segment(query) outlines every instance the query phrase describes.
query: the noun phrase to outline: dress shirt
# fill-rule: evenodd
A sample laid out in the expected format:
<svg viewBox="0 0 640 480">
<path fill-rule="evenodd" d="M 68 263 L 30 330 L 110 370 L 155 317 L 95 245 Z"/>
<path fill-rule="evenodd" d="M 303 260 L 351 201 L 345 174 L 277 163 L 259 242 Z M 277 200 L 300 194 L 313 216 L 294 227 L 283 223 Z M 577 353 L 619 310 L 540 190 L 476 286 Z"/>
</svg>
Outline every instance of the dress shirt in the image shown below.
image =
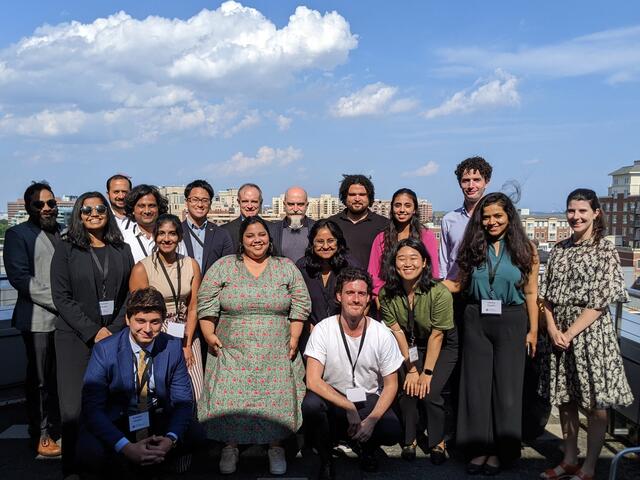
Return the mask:
<svg viewBox="0 0 640 480">
<path fill-rule="evenodd" d="M 188 217 L 187 222 L 188 226 L 191 230 L 202 242 L 204 244 L 205 241 L 206 229 L 208 222 L 206 219 L 200 228 Z M 191 238 L 191 242 L 193 249 L 194 258 L 197 262 L 200 267 L 201 272 L 204 272 L 203 265 L 204 252 L 204 248 L 193 238 Z M 188 232 L 184 232 L 184 235 L 192 235 Z"/>
<path fill-rule="evenodd" d="M 463 206 L 446 214 L 443 218 L 441 224 L 441 233 L 439 257 L 439 273 L 442 278 L 457 280 L 458 268 L 456 261 L 459 247 L 462 241 L 466 227 L 470 218 L 464 204 Z"/>
<path fill-rule="evenodd" d="M 126 216 L 122 217 L 118 215 L 115 211 L 112 210 L 113 214 L 118 226 L 123 234 L 124 234 L 124 232 L 132 228 L 136 225 L 135 221 L 130 218 Z"/>
<path fill-rule="evenodd" d="M 155 246 L 155 242 L 154 238 L 148 238 L 142 230 L 137 225 L 123 232 L 124 241 L 130 246 L 134 261 L 136 263 L 152 253 Z"/>
</svg>

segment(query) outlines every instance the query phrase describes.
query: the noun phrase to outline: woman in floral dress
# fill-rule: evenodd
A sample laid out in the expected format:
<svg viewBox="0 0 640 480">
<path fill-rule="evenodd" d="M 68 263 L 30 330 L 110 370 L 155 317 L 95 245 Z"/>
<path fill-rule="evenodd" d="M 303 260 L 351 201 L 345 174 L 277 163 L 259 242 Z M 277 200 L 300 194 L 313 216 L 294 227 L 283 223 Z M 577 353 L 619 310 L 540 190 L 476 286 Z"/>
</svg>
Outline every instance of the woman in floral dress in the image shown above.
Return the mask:
<svg viewBox="0 0 640 480">
<path fill-rule="evenodd" d="M 303 324 L 310 312 L 311 302 L 302 275 L 288 258 L 271 256 L 272 246 L 266 223 L 260 217 L 247 217 L 240 227 L 241 254 L 223 257 L 206 272 L 198 296 L 198 307 L 201 329 L 210 349 L 205 375 L 204 395 L 198 406 L 198 416 L 210 439 L 225 442 L 220 461 L 220 472 L 226 474 L 236 471 L 239 444 L 270 444 L 268 454 L 271 474 L 283 474 L 287 471 L 284 450 L 279 443 L 298 430 L 302 421 L 300 406 L 305 393 L 303 364 L 297 348 Z"/>
<path fill-rule="evenodd" d="M 578 189 L 568 194 L 566 215 L 573 232 L 571 237 L 556 244 L 550 255 L 539 295 L 544 299 L 548 333 L 554 348 L 543 370 L 541 380 L 541 393 L 550 398 L 552 404 L 559 407 L 564 440 L 564 459 L 559 465 L 540 474 L 542 479 L 554 479 L 564 476 L 573 480 L 592 480 L 603 442 L 607 423 L 607 408 L 618 405 L 630 405 L 633 399 L 625 374 L 609 309 L 611 302 L 628 301 L 618 255 L 612 244 L 604 238 L 605 223 L 598 199 L 594 191 L 586 189 Z M 577 437 L 578 431 L 578 406 L 588 411 L 588 444 L 586 457 L 582 467 L 578 465 Z"/>
</svg>

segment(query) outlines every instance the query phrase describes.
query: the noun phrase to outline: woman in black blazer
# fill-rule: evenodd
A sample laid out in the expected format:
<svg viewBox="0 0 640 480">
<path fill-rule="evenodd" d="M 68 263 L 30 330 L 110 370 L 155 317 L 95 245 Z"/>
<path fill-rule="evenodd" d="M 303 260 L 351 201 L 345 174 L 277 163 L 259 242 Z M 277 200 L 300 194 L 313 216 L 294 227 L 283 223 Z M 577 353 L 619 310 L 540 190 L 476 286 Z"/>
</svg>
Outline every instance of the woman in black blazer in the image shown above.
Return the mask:
<svg viewBox="0 0 640 480">
<path fill-rule="evenodd" d="M 81 394 L 84 374 L 95 343 L 121 330 L 125 324 L 125 304 L 128 292 L 129 275 L 134 263 L 129 246 L 125 244 L 112 212 L 104 196 L 98 192 L 87 192 L 80 196 L 74 206 L 66 239 L 57 246 L 51 265 L 51 279 L 53 300 L 59 315 L 56 320 L 55 343 L 63 441 L 62 458 L 63 477 L 77 474 L 75 451 L 81 406 Z"/>
</svg>

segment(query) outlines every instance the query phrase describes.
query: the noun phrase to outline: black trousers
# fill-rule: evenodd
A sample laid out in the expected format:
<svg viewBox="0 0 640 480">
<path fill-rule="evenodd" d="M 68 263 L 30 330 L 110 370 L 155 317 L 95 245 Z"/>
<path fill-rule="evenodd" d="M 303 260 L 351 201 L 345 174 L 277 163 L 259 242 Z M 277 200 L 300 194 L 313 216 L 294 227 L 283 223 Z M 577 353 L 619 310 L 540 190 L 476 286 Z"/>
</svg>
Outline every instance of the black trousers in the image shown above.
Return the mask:
<svg viewBox="0 0 640 480">
<path fill-rule="evenodd" d="M 404 364 L 399 371 L 399 385 L 398 406 L 404 433 L 402 445 L 411 445 L 416 439 L 416 429 L 419 422 L 420 414 L 426 414 L 429 447 L 432 448 L 445 439 L 445 423 L 446 419 L 445 402 L 443 395 L 443 390 L 449 379 L 458 359 L 458 334 L 455 328 L 444 333 L 443 344 L 434 369 L 429 392 L 423 399 L 405 394 L 402 388 L 406 377 L 406 368 Z M 426 350 L 421 348 L 417 351 L 419 356 L 417 365 L 419 372 L 423 369 Z"/>
<path fill-rule="evenodd" d="M 78 424 L 80 416 L 83 379 L 91 354 L 91 348 L 86 344 L 75 333 L 55 330 L 55 344 L 57 365 L 58 389 L 62 427 L 62 464 L 63 476 L 78 472 L 76 460 L 76 446 L 78 435 Z"/>
<path fill-rule="evenodd" d="M 59 410 L 57 390 L 55 349 L 54 344 L 54 332 L 22 332 L 22 336 L 25 346 L 27 361 L 25 392 L 30 437 L 34 440 L 51 435 L 51 426 L 59 422 Z"/>
<path fill-rule="evenodd" d="M 457 438 L 458 445 L 462 447 L 469 458 L 481 455 L 497 455 L 502 462 L 509 462 L 519 458 L 521 441 L 522 395 L 526 350 L 525 341 L 527 329 L 527 315 L 524 305 L 514 306 L 502 306 L 502 315 L 482 315 L 478 304 L 469 304 L 465 309 L 464 346 L 462 358 Z"/>
<path fill-rule="evenodd" d="M 308 390 L 302 404 L 302 411 L 305 429 L 323 461 L 328 461 L 331 456 L 331 449 L 338 440 L 348 440 L 347 432 L 348 426 L 346 411 L 330 403 L 315 393 Z M 390 407 L 379 420 L 376 425 L 369 441 L 362 445 L 363 450 L 372 451 L 381 445 L 393 445 L 399 442 L 401 435 L 400 421 Z M 356 404 L 361 419 L 366 418 L 374 408 L 380 396 L 373 394 L 367 394 L 367 401 Z"/>
</svg>

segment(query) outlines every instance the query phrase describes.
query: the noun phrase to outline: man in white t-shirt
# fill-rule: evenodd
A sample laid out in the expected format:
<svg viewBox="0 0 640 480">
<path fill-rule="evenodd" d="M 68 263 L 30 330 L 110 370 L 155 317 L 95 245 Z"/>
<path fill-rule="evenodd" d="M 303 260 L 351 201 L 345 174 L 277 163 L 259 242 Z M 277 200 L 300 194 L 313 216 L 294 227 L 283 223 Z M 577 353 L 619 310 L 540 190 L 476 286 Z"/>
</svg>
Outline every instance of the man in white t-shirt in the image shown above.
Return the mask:
<svg viewBox="0 0 640 480">
<path fill-rule="evenodd" d="M 341 313 L 323 320 L 314 327 L 306 347 L 307 370 L 306 374 L 307 390 L 302 407 L 305 427 L 321 457 L 322 463 L 320 479 L 332 479 L 335 475 L 331 459 L 331 449 L 334 442 L 340 439 L 348 439 L 359 448 L 362 470 L 377 471 L 377 462 L 373 453 L 379 445 L 393 445 L 400 440 L 401 428 L 398 419 L 390 407 L 394 402 L 398 386 L 397 371 L 404 360 L 392 333 L 385 325 L 365 316 L 365 311 L 371 298 L 372 280 L 366 271 L 355 268 L 346 268 L 338 276 L 336 283 L 336 299 L 341 305 Z"/>
</svg>

